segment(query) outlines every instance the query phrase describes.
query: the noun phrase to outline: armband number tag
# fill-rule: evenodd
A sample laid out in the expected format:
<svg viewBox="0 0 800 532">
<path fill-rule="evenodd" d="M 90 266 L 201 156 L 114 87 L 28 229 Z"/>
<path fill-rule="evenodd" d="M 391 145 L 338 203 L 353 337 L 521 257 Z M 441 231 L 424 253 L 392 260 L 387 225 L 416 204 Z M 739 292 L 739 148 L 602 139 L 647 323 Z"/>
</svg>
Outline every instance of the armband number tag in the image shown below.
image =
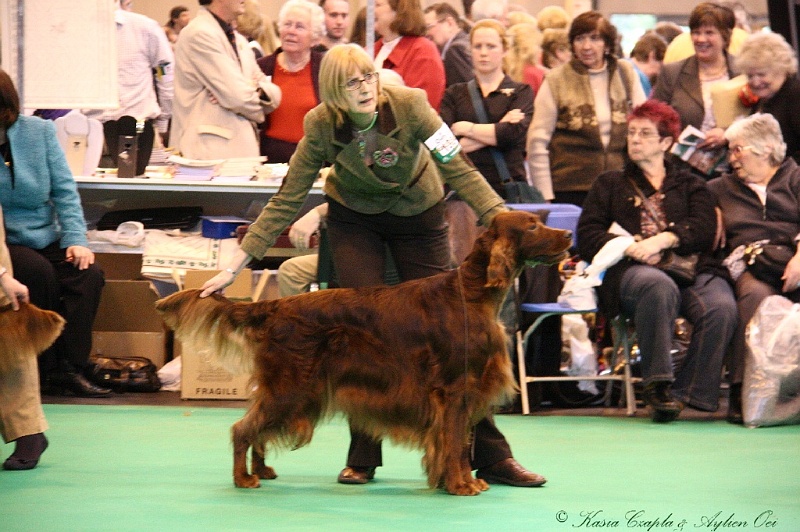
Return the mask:
<svg viewBox="0 0 800 532">
<path fill-rule="evenodd" d="M 447 163 L 455 157 L 461 150 L 461 146 L 458 140 L 449 128 L 444 122 L 441 127 L 429 138 L 424 142 L 435 158 L 442 163 Z"/>
</svg>

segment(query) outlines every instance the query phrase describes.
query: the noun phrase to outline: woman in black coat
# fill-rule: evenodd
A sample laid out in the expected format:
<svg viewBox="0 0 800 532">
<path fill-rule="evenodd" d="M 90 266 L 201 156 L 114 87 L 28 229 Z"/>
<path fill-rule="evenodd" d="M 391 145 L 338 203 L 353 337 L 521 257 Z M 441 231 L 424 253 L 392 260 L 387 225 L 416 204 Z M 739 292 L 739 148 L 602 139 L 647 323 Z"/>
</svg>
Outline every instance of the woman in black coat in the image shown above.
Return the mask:
<svg viewBox="0 0 800 532">
<path fill-rule="evenodd" d="M 731 286 L 717 271 L 710 255 L 716 229 L 714 200 L 703 180 L 692 175 L 682 166 L 667 160 L 667 153 L 680 132 L 680 119 L 676 111 L 663 102 L 651 100 L 634 109 L 628 119 L 628 161 L 623 170 L 608 172 L 598 177 L 588 194 L 578 225 L 578 246 L 580 255 L 588 262 L 608 242 L 622 231 L 608 232 L 614 223 L 637 240 L 625 250 L 623 259 L 608 270 L 598 291 L 601 307 L 610 317 L 620 313 L 633 319 L 641 354 L 645 401 L 651 407 L 654 421 L 674 421 L 685 404 L 707 412 L 717 410 L 723 357 L 736 326 L 736 306 Z M 668 274 L 655 266 L 668 251 L 683 255 L 701 253 L 694 284 L 680 287 Z M 694 327 L 687 355 L 680 368 L 674 370 L 671 353 L 675 318 L 684 315 Z"/>
</svg>

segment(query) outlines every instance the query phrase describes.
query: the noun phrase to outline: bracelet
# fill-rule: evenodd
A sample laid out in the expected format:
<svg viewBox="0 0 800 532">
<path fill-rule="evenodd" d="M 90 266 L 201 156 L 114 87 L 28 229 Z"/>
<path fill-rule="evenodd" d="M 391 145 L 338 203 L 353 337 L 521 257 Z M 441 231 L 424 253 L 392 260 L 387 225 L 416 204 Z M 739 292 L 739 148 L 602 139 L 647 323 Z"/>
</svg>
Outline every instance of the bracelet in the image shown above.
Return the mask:
<svg viewBox="0 0 800 532">
<path fill-rule="evenodd" d="M 7 272 L 8 271 L 6 267 L 0 267 L 0 277 L 4 276 Z"/>
<path fill-rule="evenodd" d="M 231 274 L 235 277 L 237 274 L 238 273 L 234 270 L 230 268 L 225 268 L 227 269 L 223 270 Z"/>
</svg>

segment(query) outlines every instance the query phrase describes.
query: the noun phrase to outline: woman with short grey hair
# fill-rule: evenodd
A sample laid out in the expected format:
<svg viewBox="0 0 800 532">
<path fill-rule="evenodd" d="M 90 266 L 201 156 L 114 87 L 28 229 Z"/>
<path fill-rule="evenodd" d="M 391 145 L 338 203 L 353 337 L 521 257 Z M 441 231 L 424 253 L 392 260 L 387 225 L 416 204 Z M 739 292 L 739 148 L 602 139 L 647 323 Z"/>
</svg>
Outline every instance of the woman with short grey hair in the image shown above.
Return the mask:
<svg viewBox="0 0 800 532">
<path fill-rule="evenodd" d="M 732 172 L 708 183 L 721 211 L 728 257 L 725 262 L 735 283 L 735 291 L 739 316 L 739 323 L 732 342 L 733 354 L 728 365 L 730 392 L 728 421 L 742 424 L 741 394 L 747 348 L 745 337 L 746 328 L 761 302 L 770 295 L 781 295 L 800 303 L 800 255 L 797 251 L 797 241 L 800 235 L 800 169 L 794 159 L 785 157 L 786 148 L 778 121 L 770 114 L 758 113 L 735 122 L 727 129 L 725 136 L 729 144 L 729 156 Z M 795 252 L 785 265 L 781 278 L 769 279 L 747 265 L 744 255 L 746 248 L 759 241 L 786 246 Z"/>
<path fill-rule="evenodd" d="M 781 35 L 776 33 L 759 33 L 749 36 L 744 42 L 736 62 L 737 68 L 747 76 L 748 82 L 743 95 L 743 103 L 752 105 L 753 112 L 768 113 L 774 116 L 778 122 L 789 156 L 800 162 L 800 115 L 794 108 L 800 97 L 800 80 L 797 75 L 798 71 L 798 61 L 796 53 Z"/>
</svg>

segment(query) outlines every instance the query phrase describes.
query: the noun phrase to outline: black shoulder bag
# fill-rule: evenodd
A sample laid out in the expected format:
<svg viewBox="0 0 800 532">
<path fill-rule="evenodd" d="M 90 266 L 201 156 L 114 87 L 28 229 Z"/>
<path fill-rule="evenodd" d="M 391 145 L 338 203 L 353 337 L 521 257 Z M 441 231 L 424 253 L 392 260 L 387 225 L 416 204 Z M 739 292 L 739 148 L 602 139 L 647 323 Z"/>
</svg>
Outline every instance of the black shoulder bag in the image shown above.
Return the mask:
<svg viewBox="0 0 800 532">
<path fill-rule="evenodd" d="M 500 151 L 493 147 L 489 147 L 492 156 L 504 189 L 504 198 L 507 203 L 544 203 L 544 197 L 540 192 L 525 181 L 514 181 L 511 177 L 504 158 Z M 476 116 L 480 123 L 486 124 L 490 123 L 480 96 L 476 82 L 473 78 L 467 84 L 470 95 Z"/>
</svg>

